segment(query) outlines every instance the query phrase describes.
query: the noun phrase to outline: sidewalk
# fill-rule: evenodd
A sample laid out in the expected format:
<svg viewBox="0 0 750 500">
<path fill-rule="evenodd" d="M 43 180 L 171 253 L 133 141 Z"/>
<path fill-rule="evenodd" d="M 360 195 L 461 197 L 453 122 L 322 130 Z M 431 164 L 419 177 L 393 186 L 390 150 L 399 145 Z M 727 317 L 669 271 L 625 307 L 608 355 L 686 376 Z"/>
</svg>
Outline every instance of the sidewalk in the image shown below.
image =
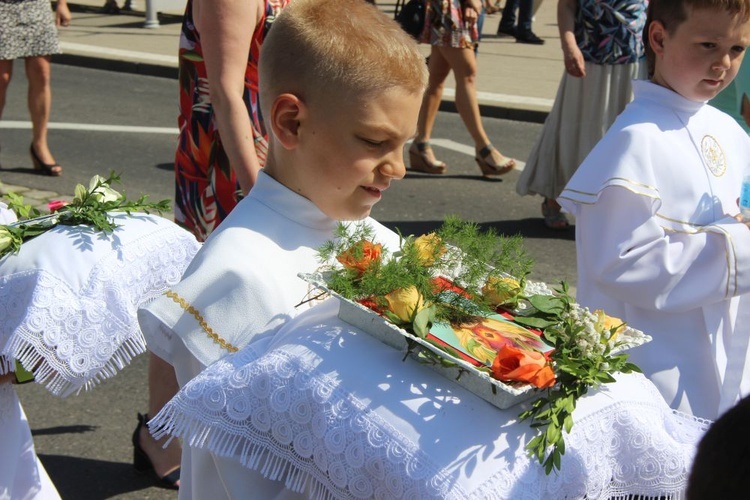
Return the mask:
<svg viewBox="0 0 750 500">
<path fill-rule="evenodd" d="M 533 30 L 547 42 L 542 46 L 516 43 L 514 38 L 498 38 L 495 34 L 500 18 L 500 12 L 485 18 L 482 41 L 479 48 L 477 89 L 483 115 L 525 121 L 542 122 L 551 108 L 563 70 L 556 20 L 556 2 L 547 0 L 541 4 L 534 21 Z M 53 57 L 55 62 L 104 69 L 176 78 L 178 44 L 182 11 L 179 0 L 170 0 L 166 3 L 172 9 L 159 12 L 160 27 L 152 29 L 144 28 L 145 0 L 133 0 L 133 12 L 111 15 L 100 13 L 105 0 L 71 0 L 73 19 L 69 27 L 60 29 L 60 39 L 64 54 Z M 452 109 L 454 83 L 451 76 L 446 84 L 444 99 L 446 109 Z M 395 0 L 377 0 L 379 7 L 389 15 L 393 14 Z M 429 47 L 422 45 L 425 55 L 429 54 Z"/>
</svg>

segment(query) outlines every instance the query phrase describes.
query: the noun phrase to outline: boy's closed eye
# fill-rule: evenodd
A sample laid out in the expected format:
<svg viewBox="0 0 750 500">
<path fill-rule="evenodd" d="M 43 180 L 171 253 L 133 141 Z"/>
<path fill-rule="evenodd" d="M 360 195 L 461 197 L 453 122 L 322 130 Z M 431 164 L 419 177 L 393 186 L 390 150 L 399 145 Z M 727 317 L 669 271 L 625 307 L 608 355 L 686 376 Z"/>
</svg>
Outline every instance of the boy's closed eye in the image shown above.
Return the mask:
<svg viewBox="0 0 750 500">
<path fill-rule="evenodd" d="M 375 148 L 383 145 L 385 141 L 367 138 L 365 137 L 359 137 L 359 139 L 367 145 Z"/>
</svg>

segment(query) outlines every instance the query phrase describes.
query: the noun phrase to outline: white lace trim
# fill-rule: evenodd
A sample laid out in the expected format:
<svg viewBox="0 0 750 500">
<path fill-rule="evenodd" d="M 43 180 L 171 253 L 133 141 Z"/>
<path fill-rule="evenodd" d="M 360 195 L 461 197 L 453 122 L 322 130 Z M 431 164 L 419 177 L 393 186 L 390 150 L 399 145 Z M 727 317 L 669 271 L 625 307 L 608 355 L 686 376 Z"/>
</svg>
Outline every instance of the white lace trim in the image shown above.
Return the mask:
<svg viewBox="0 0 750 500">
<path fill-rule="evenodd" d="M 136 310 L 177 283 L 200 246 L 192 235 L 175 225 L 169 225 L 121 246 L 96 263 L 77 292 L 50 271 L 36 269 L 0 277 L 0 332 L 5 336 L 1 353 L 9 359 L 18 359 L 25 368 L 34 369 L 36 380 L 54 394 L 62 397 L 88 389 L 122 369 L 137 355 L 146 351 L 146 342 L 138 326 Z M 0 374 L 9 370 L 9 364 L 0 364 Z"/>
<path fill-rule="evenodd" d="M 249 347 L 214 364 L 189 383 L 150 423 L 156 438 L 170 435 L 183 438 L 190 446 L 207 449 L 220 456 L 239 458 L 242 464 L 274 480 L 284 480 L 286 487 L 295 492 L 313 492 L 312 498 L 474 498 L 478 499 L 611 498 L 620 496 L 669 497 L 678 500 L 683 494 L 695 447 L 707 423 L 672 412 L 663 406 L 625 402 L 608 404 L 577 422 L 567 440 L 567 453 L 563 458 L 562 473 L 547 476 L 541 466 L 530 461 L 522 446 L 489 464 L 498 471 L 469 494 L 415 444 L 349 393 L 337 387 L 339 381 L 329 380 L 305 359 L 277 349 L 260 356 Z"/>
<path fill-rule="evenodd" d="M 220 456 L 238 457 L 242 464 L 273 480 L 284 480 L 287 488 L 296 492 L 313 491 L 312 498 L 328 499 L 349 498 L 467 498 L 466 494 L 458 488 L 411 442 L 352 396 L 335 387 L 336 383 L 317 373 L 298 358 L 276 351 L 256 359 L 250 348 L 244 348 L 241 357 L 229 356 L 191 381 L 189 388 L 171 401 L 150 423 L 153 435 L 161 437 L 168 434 L 185 438 L 190 446 L 208 449 Z M 228 379 L 221 375 L 233 373 Z"/>
</svg>

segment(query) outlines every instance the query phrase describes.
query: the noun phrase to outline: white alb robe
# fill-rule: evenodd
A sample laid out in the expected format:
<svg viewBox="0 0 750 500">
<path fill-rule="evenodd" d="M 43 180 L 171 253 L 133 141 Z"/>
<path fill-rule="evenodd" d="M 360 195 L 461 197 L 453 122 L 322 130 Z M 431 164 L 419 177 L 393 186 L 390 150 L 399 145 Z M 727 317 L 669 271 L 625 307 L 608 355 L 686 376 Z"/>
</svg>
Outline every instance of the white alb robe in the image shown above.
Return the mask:
<svg viewBox="0 0 750 500">
<path fill-rule="evenodd" d="M 750 390 L 750 365 L 747 361 L 747 343 L 750 332 L 750 299 L 743 295 L 750 291 L 750 230 L 735 218 L 742 177 L 750 161 L 750 138 L 730 117 L 704 103 L 691 101 L 666 88 L 644 81 L 635 81 L 634 99 L 583 163 L 558 199 L 563 207 L 575 215 L 578 269 L 577 300 L 592 309 L 600 308 L 653 336 L 653 341 L 632 351 L 631 358 L 657 386 L 671 407 L 712 420 Z"/>
<path fill-rule="evenodd" d="M 338 222 L 328 217 L 312 202 L 292 191 L 261 171 L 253 189 L 209 238 L 186 271 L 181 282 L 169 292 L 139 311 L 139 321 L 150 350 L 174 366 L 179 384 L 183 386 L 210 364 L 256 340 L 270 337 L 285 323 L 318 301 L 306 301 L 320 292 L 298 277 L 298 273 L 312 273 L 319 267 L 318 248 L 333 238 Z M 186 444 L 183 450 L 180 498 L 229 498 L 241 493 L 248 480 L 248 471 L 233 460 L 220 457 Z M 283 483 L 260 479 L 252 482 L 260 498 L 287 498 Z M 367 219 L 378 240 L 397 248 L 398 236 L 372 219 Z M 239 467 L 242 474 L 232 473 Z"/>
</svg>

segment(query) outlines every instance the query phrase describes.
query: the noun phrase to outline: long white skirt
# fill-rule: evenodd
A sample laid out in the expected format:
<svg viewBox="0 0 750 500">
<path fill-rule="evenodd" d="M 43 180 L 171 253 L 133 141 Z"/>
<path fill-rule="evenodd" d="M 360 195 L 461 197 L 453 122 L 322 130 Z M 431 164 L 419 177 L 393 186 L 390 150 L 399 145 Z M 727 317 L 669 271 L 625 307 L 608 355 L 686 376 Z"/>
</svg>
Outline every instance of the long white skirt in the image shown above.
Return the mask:
<svg viewBox="0 0 750 500">
<path fill-rule="evenodd" d="M 516 186 L 519 195 L 538 194 L 548 198 L 557 198 L 580 164 L 603 136 L 619 114 L 632 99 L 631 80 L 646 77 L 646 61 L 639 63 L 616 65 L 602 65 L 586 62 L 586 78 L 576 78 L 564 73 L 552 109 L 545 122 L 542 131 L 533 148 Z"/>
<path fill-rule="evenodd" d="M 36 454 L 28 422 L 14 388 L 9 383 L 1 383 L 0 388 L 0 499 L 23 500 L 52 500 L 60 498 L 57 491 Z"/>
</svg>

